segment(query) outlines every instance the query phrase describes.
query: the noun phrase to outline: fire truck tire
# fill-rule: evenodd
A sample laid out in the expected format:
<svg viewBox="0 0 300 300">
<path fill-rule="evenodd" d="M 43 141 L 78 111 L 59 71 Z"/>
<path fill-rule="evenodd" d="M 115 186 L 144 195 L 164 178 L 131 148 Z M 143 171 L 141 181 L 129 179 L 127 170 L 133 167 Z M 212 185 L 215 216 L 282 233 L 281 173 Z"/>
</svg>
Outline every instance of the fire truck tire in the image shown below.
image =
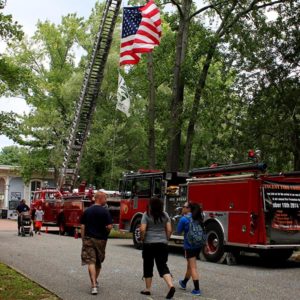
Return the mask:
<svg viewBox="0 0 300 300">
<path fill-rule="evenodd" d="M 132 225 L 133 239 L 133 243 L 135 248 L 138 249 L 142 249 L 142 243 L 140 239 L 140 232 L 141 218 L 139 218 L 135 220 L 133 226 Z"/>
<path fill-rule="evenodd" d="M 205 246 L 202 251 L 204 256 L 205 260 L 212 262 L 220 262 L 224 257 L 225 250 L 224 249 L 224 236 L 221 227 L 216 223 L 210 223 L 206 225 L 207 238 L 207 242 Z"/>
<path fill-rule="evenodd" d="M 263 261 L 273 263 L 279 262 L 283 262 L 289 259 L 293 253 L 293 250 L 291 249 L 274 249 L 270 250 L 262 250 L 259 254 L 260 257 Z"/>
</svg>

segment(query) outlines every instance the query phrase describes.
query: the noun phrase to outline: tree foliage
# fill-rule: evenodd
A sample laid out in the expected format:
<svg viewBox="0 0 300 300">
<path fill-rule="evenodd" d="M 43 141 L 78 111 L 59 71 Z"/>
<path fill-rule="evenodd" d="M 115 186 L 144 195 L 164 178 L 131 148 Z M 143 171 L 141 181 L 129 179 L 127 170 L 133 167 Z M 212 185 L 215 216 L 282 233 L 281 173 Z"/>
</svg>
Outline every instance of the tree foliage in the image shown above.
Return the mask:
<svg viewBox="0 0 300 300">
<path fill-rule="evenodd" d="M 206 166 L 213 162 L 224 163 L 244 161 L 249 148 L 256 147 L 263 151 L 265 159 L 274 171 L 300 169 L 299 82 L 299 1 L 270 1 L 248 0 L 208 1 L 199 10 L 191 0 L 179 2 L 173 0 L 176 11 L 163 13 L 163 37 L 160 46 L 153 51 L 153 72 L 155 95 L 155 168 L 170 169 L 170 158 L 177 169 Z M 32 38 L 12 43 L 3 57 L 5 61 L 4 67 L 12 71 L 7 79 L 0 83 L 0 91 L 6 95 L 23 97 L 31 107 L 31 113 L 24 117 L 2 112 L 0 131 L 25 147 L 20 161 L 24 178 L 30 178 L 31 172 L 43 171 L 52 166 L 58 175 L 68 134 L 85 69 L 102 14 L 103 4 L 97 2 L 89 18 L 85 20 L 72 13 L 64 17 L 58 26 L 47 21 L 38 23 L 36 33 Z M 80 168 L 80 178 L 98 187 L 114 189 L 122 172 L 146 167 L 154 164 L 149 160 L 148 149 L 149 124 L 148 111 L 149 83 L 147 73 L 147 56 L 143 56 L 139 64 L 126 70 L 123 74 L 131 97 L 131 114 L 129 118 L 115 109 L 118 73 L 120 30 L 117 25 L 105 72 L 105 76 L 90 134 L 86 144 Z M 273 10 L 274 20 L 268 20 L 269 8 Z M 175 145 L 169 146 L 173 137 L 177 136 Z M 183 12 L 180 5 L 186 5 Z"/>
</svg>

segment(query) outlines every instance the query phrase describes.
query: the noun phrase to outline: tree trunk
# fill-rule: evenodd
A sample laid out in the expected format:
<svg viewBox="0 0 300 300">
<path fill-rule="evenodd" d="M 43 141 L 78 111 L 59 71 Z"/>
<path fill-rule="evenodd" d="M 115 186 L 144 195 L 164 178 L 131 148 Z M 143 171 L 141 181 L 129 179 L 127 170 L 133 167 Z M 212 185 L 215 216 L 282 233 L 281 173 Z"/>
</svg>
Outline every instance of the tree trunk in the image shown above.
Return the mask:
<svg viewBox="0 0 300 300">
<path fill-rule="evenodd" d="M 148 68 L 149 90 L 149 95 L 148 114 L 149 118 L 148 137 L 148 150 L 149 168 L 154 170 L 156 162 L 155 141 L 155 102 L 156 98 L 155 89 L 154 75 L 153 68 L 153 57 L 152 53 L 148 53 L 148 62 L 147 66 Z"/>
<path fill-rule="evenodd" d="M 191 156 L 192 148 L 192 144 L 195 133 L 195 125 L 197 121 L 198 113 L 199 109 L 199 105 L 203 90 L 204 90 L 209 69 L 212 60 L 217 44 L 218 43 L 213 43 L 209 49 L 207 54 L 206 59 L 201 72 L 195 92 L 194 99 L 189 122 L 187 132 L 187 137 L 185 146 L 184 157 L 184 168 L 183 166 L 184 171 L 188 171 L 190 167 Z"/>
<path fill-rule="evenodd" d="M 60 172 L 58 168 L 56 167 L 54 167 L 54 181 L 58 187 L 59 184 L 59 178 Z"/>
<path fill-rule="evenodd" d="M 294 123 L 294 131 L 293 138 L 294 152 L 293 150 L 294 158 L 294 171 L 300 171 L 300 129 L 296 116 L 294 115 L 293 119 Z"/>
<path fill-rule="evenodd" d="M 218 28 L 215 35 L 215 39 L 211 45 L 206 56 L 206 59 L 199 78 L 198 84 L 196 87 L 194 99 L 193 106 L 187 132 L 187 137 L 184 154 L 184 171 L 188 171 L 190 167 L 191 156 L 192 148 L 192 144 L 195 132 L 195 126 L 197 119 L 199 109 L 199 105 L 203 90 L 204 90 L 208 73 L 212 59 L 219 41 L 222 36 L 230 31 L 231 26 L 233 26 L 239 19 L 239 18 L 243 13 L 235 17 L 228 25 L 228 21 L 231 14 L 233 12 L 239 1 L 235 0 L 231 5 Z M 249 10 L 249 7 L 243 11 L 245 12 Z M 253 0 L 252 5 L 256 2 Z"/>
<path fill-rule="evenodd" d="M 168 171 L 178 171 L 180 166 L 180 157 L 181 135 L 183 105 L 183 103 L 185 80 L 182 70 L 183 65 L 186 54 L 188 39 L 188 34 L 190 22 L 189 17 L 191 9 L 192 1 L 190 0 L 182 0 L 182 14 L 180 17 L 179 27 L 176 44 L 176 54 L 174 72 L 174 79 L 172 92 L 171 109 L 171 115 L 168 140 L 167 168 Z"/>
</svg>

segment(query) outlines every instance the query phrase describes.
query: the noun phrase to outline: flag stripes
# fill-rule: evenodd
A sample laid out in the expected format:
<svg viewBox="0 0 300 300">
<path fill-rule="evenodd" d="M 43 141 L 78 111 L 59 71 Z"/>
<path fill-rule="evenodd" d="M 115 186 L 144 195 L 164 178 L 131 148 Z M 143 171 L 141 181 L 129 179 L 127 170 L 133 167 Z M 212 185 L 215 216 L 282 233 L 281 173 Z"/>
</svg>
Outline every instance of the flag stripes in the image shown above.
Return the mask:
<svg viewBox="0 0 300 300">
<path fill-rule="evenodd" d="M 120 54 L 120 65 L 133 64 L 137 64 L 139 61 L 142 53 L 151 52 L 155 46 L 159 45 L 162 31 L 161 26 L 160 12 L 153 0 L 150 0 L 145 6 L 139 7 L 125 7 L 123 11 L 123 15 L 122 36 Z"/>
</svg>

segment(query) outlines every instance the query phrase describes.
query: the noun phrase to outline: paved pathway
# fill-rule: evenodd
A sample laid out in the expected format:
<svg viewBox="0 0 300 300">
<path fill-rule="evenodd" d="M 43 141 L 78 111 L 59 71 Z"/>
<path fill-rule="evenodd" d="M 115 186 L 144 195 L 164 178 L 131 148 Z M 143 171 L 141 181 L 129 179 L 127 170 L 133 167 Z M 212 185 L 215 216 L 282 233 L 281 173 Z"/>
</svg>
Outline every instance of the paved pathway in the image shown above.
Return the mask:
<svg viewBox="0 0 300 300">
<path fill-rule="evenodd" d="M 138 293 L 144 286 L 142 279 L 142 263 L 141 252 L 132 248 L 130 240 L 118 239 L 110 239 L 108 243 L 107 256 L 103 266 L 100 283 L 100 292 L 98 296 L 89 296 L 89 282 L 86 268 L 80 265 L 80 256 L 81 240 L 72 238 L 49 234 L 31 237 L 18 237 L 15 230 L 16 222 L 0 220 L 0 261 L 12 266 L 55 293 L 64 300 L 100 299 L 113 300 L 119 299 L 134 300 L 164 299 L 167 289 L 156 273 L 154 277 L 153 295 L 149 297 L 142 296 Z M 202 275 L 201 284 L 203 291 L 202 300 L 209 300 L 213 299 L 224 300 L 240 299 L 245 300 L 280 300 L 285 299 L 298 300 L 300 293 L 300 263 L 294 262 L 289 262 L 282 266 L 269 268 L 263 266 L 253 258 L 248 258 L 240 266 L 233 266 L 221 265 L 204 262 L 198 262 Z M 176 280 L 181 277 L 185 266 L 185 261 L 179 251 L 172 251 L 169 258 L 169 266 Z M 189 299 L 198 299 L 187 292 L 177 289 L 174 300 Z"/>
</svg>

